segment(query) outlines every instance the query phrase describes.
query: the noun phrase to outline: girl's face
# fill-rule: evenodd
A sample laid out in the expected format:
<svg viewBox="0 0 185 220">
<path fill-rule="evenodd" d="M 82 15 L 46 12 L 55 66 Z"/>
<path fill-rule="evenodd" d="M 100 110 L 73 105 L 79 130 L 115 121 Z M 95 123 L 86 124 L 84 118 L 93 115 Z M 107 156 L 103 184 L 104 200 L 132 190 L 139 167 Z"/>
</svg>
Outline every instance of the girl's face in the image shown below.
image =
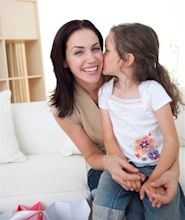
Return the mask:
<svg viewBox="0 0 185 220">
<path fill-rule="evenodd" d="M 97 36 L 92 30 L 88 29 L 82 29 L 74 32 L 69 38 L 66 45 L 66 63 L 67 67 L 69 67 L 74 76 L 74 77 L 80 84 L 85 83 L 95 83 L 99 82 L 102 70 L 103 60 L 103 56 L 98 37 Z"/>
<path fill-rule="evenodd" d="M 110 32 L 105 41 L 105 50 L 104 57 L 103 74 L 106 75 L 116 75 L 120 72 L 120 68 L 121 60 L 116 50 L 115 43 L 114 44 L 113 34 Z"/>
</svg>

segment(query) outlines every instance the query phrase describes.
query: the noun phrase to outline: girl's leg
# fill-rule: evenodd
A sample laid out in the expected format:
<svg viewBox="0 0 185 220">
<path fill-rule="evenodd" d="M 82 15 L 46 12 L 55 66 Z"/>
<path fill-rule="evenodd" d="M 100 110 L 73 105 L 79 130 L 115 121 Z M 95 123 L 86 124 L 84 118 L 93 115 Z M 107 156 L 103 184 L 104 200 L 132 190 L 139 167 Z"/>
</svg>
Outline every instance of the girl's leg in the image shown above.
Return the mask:
<svg viewBox="0 0 185 220">
<path fill-rule="evenodd" d="M 144 211 L 143 204 L 139 197 L 139 194 L 136 192 L 131 192 L 133 193 L 133 197 L 132 197 L 131 201 L 126 210 L 126 214 L 127 220 L 133 220 L 135 219 L 140 220 L 144 220 Z M 90 189 L 92 195 L 92 199 L 93 199 L 96 192 L 96 188 L 98 187 L 99 180 L 101 175 L 103 172 L 104 171 L 99 171 L 92 169 L 90 169 L 88 175 L 88 185 Z"/>
<path fill-rule="evenodd" d="M 129 205 L 126 210 L 126 220 L 145 220 L 144 212 L 144 208 L 143 203 L 140 199 L 139 197 L 139 193 L 137 192 L 133 192 L 134 195 L 133 196 Z"/>
<path fill-rule="evenodd" d="M 125 215 L 125 211 L 132 198 L 133 193 L 125 190 L 118 184 L 113 180 L 111 176 L 108 172 L 104 171 L 101 176 L 98 187 L 96 191 L 96 192 L 93 203 L 92 212 L 93 220 L 121 220 L 123 219 Z"/>
<path fill-rule="evenodd" d="M 185 198 L 181 187 L 180 184 L 179 184 L 177 188 L 177 193 L 175 197 L 171 203 L 169 204 L 163 205 L 162 207 L 158 208 L 156 208 L 152 207 L 151 203 L 146 195 L 143 201 L 144 209 L 145 220 L 185 220 Z M 147 177 L 150 176 L 150 175 L 155 167 L 146 166 L 146 167 L 139 168 L 141 172 L 147 176 Z"/>
</svg>

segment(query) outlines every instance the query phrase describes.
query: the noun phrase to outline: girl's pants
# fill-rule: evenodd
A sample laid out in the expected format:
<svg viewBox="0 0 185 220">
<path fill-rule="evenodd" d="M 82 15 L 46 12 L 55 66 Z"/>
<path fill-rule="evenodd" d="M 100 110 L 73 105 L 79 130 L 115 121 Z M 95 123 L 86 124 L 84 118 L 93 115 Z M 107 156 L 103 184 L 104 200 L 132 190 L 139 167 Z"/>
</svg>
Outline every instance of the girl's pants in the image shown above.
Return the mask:
<svg viewBox="0 0 185 220">
<path fill-rule="evenodd" d="M 139 198 L 138 193 L 134 193 L 132 201 L 129 205 L 126 210 L 126 220 L 144 220 L 144 216 L 143 205 L 140 199 Z M 103 172 L 104 171 L 99 171 L 92 169 L 91 169 L 88 174 L 88 184 L 91 191 L 92 196 L 92 200 L 94 196 L 95 196 L 96 192 L 99 182 L 101 175 Z M 105 220 L 107 219 L 109 219 L 105 217 L 100 218 Z M 123 215 L 121 213 L 121 219 L 123 219 Z M 120 218 L 116 217 L 115 220 Z M 103 212 L 102 215 L 103 216 L 104 216 Z M 110 208 L 112 207 L 107 207 Z M 94 219 L 96 219 L 95 217 Z M 106 212 L 107 214 L 107 211 Z"/>
<path fill-rule="evenodd" d="M 96 171 L 101 176 L 100 181 L 95 184 L 96 181 L 89 181 L 90 183 L 94 182 L 94 187 L 98 184 L 98 188 L 96 189 L 91 188 L 92 192 L 94 196 L 93 203 L 93 220 L 123 220 L 126 214 L 127 220 L 135 220 L 133 219 L 142 220 L 185 220 L 185 211 L 184 196 L 180 186 L 178 186 L 176 195 L 172 202 L 159 208 L 153 208 L 146 195 L 143 201 L 139 200 L 139 195 L 137 192 L 127 191 L 114 181 L 109 173 L 105 170 L 101 175 L 100 171 Z M 147 176 L 151 176 L 150 175 L 155 167 L 147 166 L 139 168 L 141 172 Z M 92 172 L 89 176 L 88 180 L 92 179 Z M 99 176 L 96 173 L 95 176 Z"/>
</svg>

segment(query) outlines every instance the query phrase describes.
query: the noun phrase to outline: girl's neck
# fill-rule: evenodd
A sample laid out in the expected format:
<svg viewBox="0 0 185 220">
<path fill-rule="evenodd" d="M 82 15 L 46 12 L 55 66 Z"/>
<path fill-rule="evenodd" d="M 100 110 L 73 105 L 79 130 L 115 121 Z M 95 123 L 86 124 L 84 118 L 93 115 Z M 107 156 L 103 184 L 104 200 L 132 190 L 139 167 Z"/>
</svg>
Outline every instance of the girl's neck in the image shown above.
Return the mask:
<svg viewBox="0 0 185 220">
<path fill-rule="evenodd" d="M 130 79 L 126 77 L 122 78 L 118 78 L 118 79 L 116 83 L 116 87 L 123 91 L 128 91 L 132 89 L 137 87 L 138 83 L 132 79 Z"/>
<path fill-rule="evenodd" d="M 138 85 L 140 84 L 132 79 L 126 78 L 126 77 L 124 78 L 120 78 L 115 82 L 113 92 L 114 95 L 119 97 L 122 98 L 128 99 L 139 98 L 139 96 Z"/>
</svg>

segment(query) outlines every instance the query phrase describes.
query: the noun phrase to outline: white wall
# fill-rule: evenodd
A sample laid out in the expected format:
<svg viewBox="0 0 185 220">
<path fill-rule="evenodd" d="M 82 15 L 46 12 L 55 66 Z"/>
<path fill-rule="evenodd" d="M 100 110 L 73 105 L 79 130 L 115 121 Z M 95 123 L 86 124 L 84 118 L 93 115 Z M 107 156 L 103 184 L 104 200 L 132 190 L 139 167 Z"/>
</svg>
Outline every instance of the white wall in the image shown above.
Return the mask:
<svg viewBox="0 0 185 220">
<path fill-rule="evenodd" d="M 151 1 L 145 0 L 131 0 L 127 1 L 123 0 L 105 1 L 95 0 L 91 1 L 85 0 L 66 0 L 68 1 L 52 0 L 48 1 L 44 0 L 38 0 L 41 36 L 46 83 L 47 91 L 49 92 L 53 90 L 55 86 L 55 79 L 50 58 L 50 52 L 53 39 L 58 29 L 66 22 L 73 19 L 89 19 L 96 25 L 105 37 L 112 25 L 127 22 L 140 22 L 152 26 L 158 34 L 160 40 L 161 50 L 160 62 L 168 68 L 172 72 L 176 74 L 175 76 L 181 84 L 185 83 L 185 73 L 184 75 L 185 67 L 184 61 L 185 45 L 185 33 L 182 31 L 185 26 L 185 17 L 183 11 L 182 11 L 185 5 L 184 0 L 155 0 Z"/>
</svg>

